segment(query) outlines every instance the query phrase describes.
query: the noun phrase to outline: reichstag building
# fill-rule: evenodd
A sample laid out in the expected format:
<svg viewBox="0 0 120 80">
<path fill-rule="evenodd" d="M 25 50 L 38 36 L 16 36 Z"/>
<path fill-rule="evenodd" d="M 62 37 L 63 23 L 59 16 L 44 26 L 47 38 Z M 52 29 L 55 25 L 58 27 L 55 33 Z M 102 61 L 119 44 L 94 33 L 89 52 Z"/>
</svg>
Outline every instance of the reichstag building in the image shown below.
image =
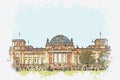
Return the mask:
<svg viewBox="0 0 120 80">
<path fill-rule="evenodd" d="M 75 47 L 74 44 L 72 37 L 71 39 L 70 39 L 63 35 L 56 35 L 56 36 L 51 39 L 52 40 L 46 39 L 46 41 L 45 48 L 35 48 L 29 44 L 27 45 L 25 40 L 23 39 L 13 39 L 12 41 L 12 45 L 10 47 L 9 52 L 13 69 L 17 70 L 15 71 L 32 70 L 84 70 L 88 68 L 88 65 L 83 65 L 80 60 L 80 56 L 82 55 L 84 51 L 91 51 L 93 55 L 92 56 L 94 57 L 96 64 L 98 61 L 99 55 L 102 51 L 106 51 L 108 55 L 110 48 L 108 45 L 108 40 L 104 38 L 95 39 L 93 45 L 88 45 L 88 47 L 84 48 Z M 95 68 L 95 65 L 90 68 L 91 69 Z"/>
</svg>

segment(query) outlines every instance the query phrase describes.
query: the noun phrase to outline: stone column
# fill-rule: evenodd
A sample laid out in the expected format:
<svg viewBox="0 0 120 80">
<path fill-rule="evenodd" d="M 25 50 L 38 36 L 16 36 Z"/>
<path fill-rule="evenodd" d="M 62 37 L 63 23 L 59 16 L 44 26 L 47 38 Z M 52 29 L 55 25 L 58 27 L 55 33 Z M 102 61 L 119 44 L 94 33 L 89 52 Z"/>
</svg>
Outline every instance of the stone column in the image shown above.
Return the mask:
<svg viewBox="0 0 120 80">
<path fill-rule="evenodd" d="M 52 55 L 53 54 L 49 53 L 49 64 L 53 63 L 52 62 Z"/>
</svg>

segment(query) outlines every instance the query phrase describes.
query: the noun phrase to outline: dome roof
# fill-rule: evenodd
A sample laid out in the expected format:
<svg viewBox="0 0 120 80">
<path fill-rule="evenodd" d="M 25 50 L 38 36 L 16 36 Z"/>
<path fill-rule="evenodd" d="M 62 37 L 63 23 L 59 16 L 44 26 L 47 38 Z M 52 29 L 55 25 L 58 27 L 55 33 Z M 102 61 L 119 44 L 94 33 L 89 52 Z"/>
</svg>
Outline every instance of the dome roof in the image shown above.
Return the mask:
<svg viewBox="0 0 120 80">
<path fill-rule="evenodd" d="M 66 36 L 62 35 L 58 35 L 54 37 L 53 37 L 50 42 L 51 45 L 57 45 L 61 44 L 66 45 L 70 45 L 71 42 Z"/>
</svg>

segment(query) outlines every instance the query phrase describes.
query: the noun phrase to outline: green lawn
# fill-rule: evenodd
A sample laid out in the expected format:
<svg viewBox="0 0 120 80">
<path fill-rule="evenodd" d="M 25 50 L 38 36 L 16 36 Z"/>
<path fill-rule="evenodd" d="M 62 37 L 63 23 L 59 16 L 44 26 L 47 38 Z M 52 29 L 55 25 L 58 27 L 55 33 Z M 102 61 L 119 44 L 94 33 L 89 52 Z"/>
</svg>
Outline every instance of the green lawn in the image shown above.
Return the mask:
<svg viewBox="0 0 120 80">
<path fill-rule="evenodd" d="M 17 73 L 24 76 L 28 74 L 29 72 L 36 73 L 36 72 L 39 73 L 39 74 L 44 76 L 49 75 L 53 75 L 58 73 L 62 71 L 18 71 L 20 72 L 15 72 Z M 91 75 L 98 75 L 102 73 L 105 73 L 107 71 L 77 71 L 71 70 L 73 71 L 66 70 L 68 71 L 63 71 L 65 74 L 71 76 L 75 73 L 79 73 L 84 74 L 86 72 L 90 72 Z"/>
<path fill-rule="evenodd" d="M 90 74 L 93 75 L 93 74 L 98 75 L 102 73 L 103 73 L 107 72 L 104 70 L 100 70 L 102 71 L 90 71 Z"/>
<path fill-rule="evenodd" d="M 81 71 L 75 71 L 73 70 L 71 71 L 67 70 L 69 71 L 64 71 L 65 74 L 71 76 L 75 73 L 79 73 Z"/>
<path fill-rule="evenodd" d="M 58 73 L 60 71 L 36 71 L 41 75 L 53 75 Z"/>
<path fill-rule="evenodd" d="M 15 72 L 17 73 L 24 76 L 28 74 L 30 71 L 18 71 L 20 72 Z"/>
</svg>

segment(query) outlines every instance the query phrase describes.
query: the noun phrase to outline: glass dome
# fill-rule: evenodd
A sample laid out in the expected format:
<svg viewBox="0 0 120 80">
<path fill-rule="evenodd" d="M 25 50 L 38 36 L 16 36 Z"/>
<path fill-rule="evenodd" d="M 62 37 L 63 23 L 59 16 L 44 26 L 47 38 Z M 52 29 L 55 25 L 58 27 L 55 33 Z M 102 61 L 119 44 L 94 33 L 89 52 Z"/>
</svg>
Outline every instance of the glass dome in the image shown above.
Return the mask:
<svg viewBox="0 0 120 80">
<path fill-rule="evenodd" d="M 66 45 L 70 45 L 71 42 L 66 36 L 62 35 L 58 35 L 54 37 L 53 37 L 50 42 L 51 45 L 60 45 L 61 44 Z"/>
</svg>

